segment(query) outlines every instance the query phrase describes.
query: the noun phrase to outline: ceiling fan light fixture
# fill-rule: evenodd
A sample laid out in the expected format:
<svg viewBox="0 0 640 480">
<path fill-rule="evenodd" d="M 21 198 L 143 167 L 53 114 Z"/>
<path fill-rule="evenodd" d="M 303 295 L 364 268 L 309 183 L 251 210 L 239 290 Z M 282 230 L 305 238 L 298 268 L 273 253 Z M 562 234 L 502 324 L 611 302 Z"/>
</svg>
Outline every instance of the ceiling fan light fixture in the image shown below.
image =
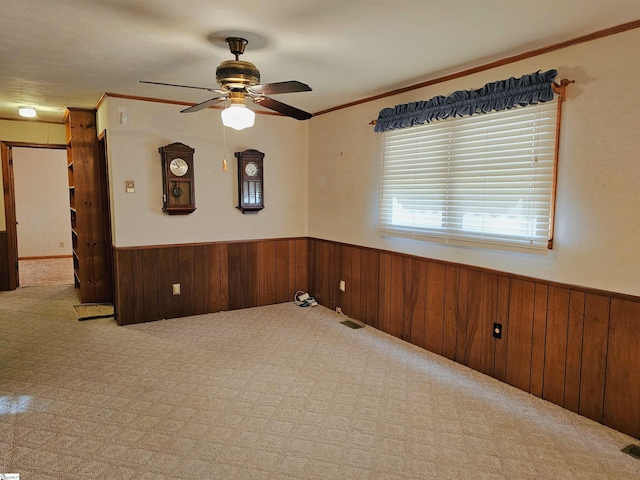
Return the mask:
<svg viewBox="0 0 640 480">
<path fill-rule="evenodd" d="M 21 117 L 30 118 L 34 118 L 37 116 L 37 112 L 35 108 L 33 107 L 28 107 L 22 106 L 24 107 L 19 107 L 19 114 Z"/>
<path fill-rule="evenodd" d="M 221 112 L 222 122 L 224 126 L 232 128 L 236 130 L 242 130 L 253 126 L 255 119 L 255 113 L 243 104 L 232 104 Z"/>
</svg>

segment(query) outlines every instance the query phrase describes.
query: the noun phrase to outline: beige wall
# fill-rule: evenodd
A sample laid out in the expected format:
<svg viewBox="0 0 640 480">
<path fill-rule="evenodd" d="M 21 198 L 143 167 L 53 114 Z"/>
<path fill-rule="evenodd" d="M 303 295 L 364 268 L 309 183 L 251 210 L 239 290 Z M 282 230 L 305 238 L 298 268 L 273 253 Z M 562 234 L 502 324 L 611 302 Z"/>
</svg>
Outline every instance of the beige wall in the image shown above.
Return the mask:
<svg viewBox="0 0 640 480">
<path fill-rule="evenodd" d="M 210 109 L 192 114 L 180 114 L 181 106 L 110 97 L 101 106 L 98 114 L 99 130 L 107 129 L 110 180 L 111 186 L 114 243 L 117 247 L 253 239 L 307 236 L 308 123 L 271 115 L 257 115 L 255 127 L 241 132 L 226 129 L 226 153 L 223 152 L 223 133 L 219 110 Z M 162 212 L 162 169 L 158 148 L 174 142 L 181 142 L 195 149 L 194 160 L 196 203 L 196 212 L 186 216 L 170 216 Z M 237 208 L 237 172 L 234 152 L 251 148 L 264 152 L 264 187 L 265 209 L 256 215 L 243 215 Z M 135 193 L 125 193 L 125 180 L 135 181 Z M 222 173 L 223 156 L 228 160 L 229 172 Z M 123 111 L 127 114 L 128 124 L 120 124 L 120 115 Z"/>
<path fill-rule="evenodd" d="M 309 143 L 309 230 L 310 236 L 484 267 L 554 281 L 636 295 L 640 295 L 640 217 L 637 213 L 640 206 L 640 163 L 639 159 L 640 105 L 640 64 L 637 60 L 637 46 L 640 42 L 640 29 L 627 32 L 433 86 L 326 114 L 311 119 Z M 552 68 L 559 70 L 558 79 L 573 79 L 577 83 L 568 87 L 568 99 L 563 110 L 554 249 L 543 255 L 506 252 L 380 237 L 377 231 L 377 208 L 381 134 L 375 134 L 370 123 L 382 108 L 448 94 L 456 90 L 478 88 L 489 82 Z"/>
<path fill-rule="evenodd" d="M 43 144 L 65 144 L 65 127 L 61 124 L 55 124 L 26 121 L 20 121 L 0 120 L 0 141 L 25 142 Z M 4 196 L 0 194 L 0 231 L 4 231 L 6 227 Z M 2 172 L 0 169 L 0 186 L 2 183 Z"/>
<path fill-rule="evenodd" d="M 69 210 L 69 197 L 66 150 L 21 147 L 13 149 L 13 165 L 18 243 L 18 258 L 71 255 L 71 226 Z"/>
</svg>

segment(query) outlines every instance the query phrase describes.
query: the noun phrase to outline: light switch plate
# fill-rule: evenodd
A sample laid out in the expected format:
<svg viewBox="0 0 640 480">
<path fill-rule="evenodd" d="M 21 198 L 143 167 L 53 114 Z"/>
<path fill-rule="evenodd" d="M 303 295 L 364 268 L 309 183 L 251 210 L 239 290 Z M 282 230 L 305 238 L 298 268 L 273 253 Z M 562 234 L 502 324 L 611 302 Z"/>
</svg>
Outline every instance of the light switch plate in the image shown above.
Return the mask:
<svg viewBox="0 0 640 480">
<path fill-rule="evenodd" d="M 125 188 L 127 193 L 134 193 L 135 191 L 135 182 L 132 180 L 127 180 L 129 181 L 125 181 Z"/>
</svg>

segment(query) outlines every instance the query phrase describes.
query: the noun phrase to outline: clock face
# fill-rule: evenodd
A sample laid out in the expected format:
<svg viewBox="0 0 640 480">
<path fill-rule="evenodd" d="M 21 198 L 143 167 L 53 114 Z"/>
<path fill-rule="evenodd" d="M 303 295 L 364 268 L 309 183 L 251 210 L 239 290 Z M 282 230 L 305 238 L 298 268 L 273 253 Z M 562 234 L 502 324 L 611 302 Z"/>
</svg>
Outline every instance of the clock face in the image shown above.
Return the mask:
<svg viewBox="0 0 640 480">
<path fill-rule="evenodd" d="M 252 162 L 250 162 L 246 164 L 245 168 L 245 172 L 248 176 L 252 177 L 257 175 L 258 171 L 258 167 L 256 163 Z"/>
<path fill-rule="evenodd" d="M 188 169 L 188 164 L 184 159 L 180 158 L 174 158 L 170 163 L 170 170 L 174 175 L 179 177 L 183 176 L 187 173 Z"/>
</svg>

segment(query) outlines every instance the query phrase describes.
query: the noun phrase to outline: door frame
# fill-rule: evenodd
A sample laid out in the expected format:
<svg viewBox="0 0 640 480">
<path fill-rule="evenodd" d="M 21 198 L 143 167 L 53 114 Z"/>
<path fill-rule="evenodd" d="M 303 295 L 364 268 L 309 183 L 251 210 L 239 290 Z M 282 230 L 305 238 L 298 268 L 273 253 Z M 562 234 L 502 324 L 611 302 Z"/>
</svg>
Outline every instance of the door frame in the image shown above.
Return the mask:
<svg viewBox="0 0 640 480">
<path fill-rule="evenodd" d="M 112 244 L 112 226 L 111 209 L 110 188 L 109 173 L 108 152 L 107 131 L 105 129 L 97 135 L 98 143 L 98 166 L 100 173 L 100 185 L 103 207 L 103 214 L 104 242 L 105 248 L 104 252 L 105 258 L 105 280 L 108 286 L 107 295 L 109 301 L 113 302 L 115 289 L 114 282 L 115 274 L 113 249 Z"/>
<path fill-rule="evenodd" d="M 62 144 L 43 144 L 27 142 L 0 141 L 0 154 L 2 162 L 2 172 L 7 240 L 7 261 L 8 283 L 8 290 L 15 290 L 19 285 L 17 238 L 14 179 L 13 168 L 13 153 L 12 149 L 16 147 L 53 149 L 66 149 L 66 145 Z"/>
</svg>

